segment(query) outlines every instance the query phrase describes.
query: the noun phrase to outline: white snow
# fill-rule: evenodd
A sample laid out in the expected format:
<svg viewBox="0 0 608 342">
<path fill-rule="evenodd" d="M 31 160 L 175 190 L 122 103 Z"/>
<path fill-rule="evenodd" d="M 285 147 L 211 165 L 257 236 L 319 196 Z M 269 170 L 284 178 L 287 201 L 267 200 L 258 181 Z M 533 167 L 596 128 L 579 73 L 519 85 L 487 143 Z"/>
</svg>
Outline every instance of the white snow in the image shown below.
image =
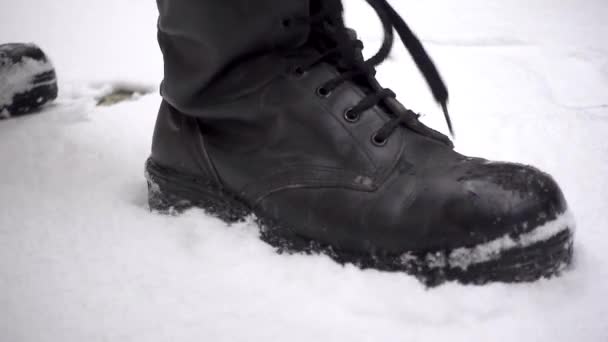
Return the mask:
<svg viewBox="0 0 608 342">
<path fill-rule="evenodd" d="M 10 112 L 6 109 L 2 109 L 4 110 L 0 111 L 0 119 L 6 119 L 11 117 L 11 113 L 8 113 Z"/>
<path fill-rule="evenodd" d="M 552 174 L 562 186 L 577 221 L 574 267 L 559 278 L 520 285 L 494 284 L 482 287 L 448 284 L 429 290 L 408 275 L 340 266 L 324 256 L 279 255 L 257 239 L 258 233 L 252 222 L 227 226 L 195 209 L 177 218 L 148 212 L 143 164 L 148 154 L 159 95 L 151 94 L 110 107 L 95 107 L 96 98 L 115 86 L 134 83 L 156 88 L 162 76 L 161 57 L 155 42 L 156 10 L 153 0 L 22 0 L 3 3 L 0 13 L 0 41 L 36 41 L 54 61 L 61 82 L 59 99 L 39 115 L 0 121 L 0 341 L 20 342 L 55 341 L 71 342 L 94 341 L 495 341 L 608 342 L 608 178 L 608 44 L 608 7 L 605 0 L 419 1 L 391 1 L 427 46 L 449 86 L 458 150 L 472 155 L 532 164 Z M 407 106 L 424 113 L 425 122 L 445 131 L 443 119 L 421 78 L 402 47 L 396 46 L 394 56 L 379 70 L 379 77 L 398 94 Z M 348 22 L 357 27 L 372 53 L 381 40 L 378 23 L 363 1 L 347 0 Z"/>
<path fill-rule="evenodd" d="M 11 105 L 15 95 L 27 92 L 35 86 L 55 83 L 55 80 L 46 81 L 35 84 L 32 82 L 35 76 L 42 73 L 52 71 L 53 67 L 50 61 L 40 61 L 27 57 L 23 57 L 19 63 L 2 63 L 0 71 L 0 109 Z"/>
</svg>

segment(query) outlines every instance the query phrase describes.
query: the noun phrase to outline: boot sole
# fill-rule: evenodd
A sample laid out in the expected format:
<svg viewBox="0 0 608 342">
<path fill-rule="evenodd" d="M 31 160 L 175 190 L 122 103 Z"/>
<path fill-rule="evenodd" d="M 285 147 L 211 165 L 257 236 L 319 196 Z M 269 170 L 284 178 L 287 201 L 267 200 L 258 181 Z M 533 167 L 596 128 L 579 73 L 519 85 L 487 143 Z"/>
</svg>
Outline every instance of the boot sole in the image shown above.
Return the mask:
<svg viewBox="0 0 608 342">
<path fill-rule="evenodd" d="M 198 177 L 182 174 L 174 170 L 160 166 L 149 159 L 146 164 L 146 176 L 148 184 L 148 198 L 150 210 L 166 214 L 175 215 L 194 207 L 201 208 L 209 214 L 229 223 L 239 222 L 253 214 L 260 228 L 261 239 L 276 248 L 279 253 L 323 253 L 342 264 L 351 263 L 361 268 L 372 268 L 385 271 L 401 271 L 412 275 L 428 286 L 435 286 L 448 281 L 456 281 L 466 284 L 484 284 L 490 282 L 529 282 L 558 275 L 571 264 L 573 252 L 573 222 L 564 216 L 532 231 L 516 237 L 507 236 L 481 245 L 471 246 L 450 250 L 415 252 L 405 251 L 397 255 L 378 252 L 371 254 L 360 254 L 339 250 L 302 236 L 280 223 L 265 217 L 264 213 L 253 210 L 234 195 L 209 181 Z"/>
</svg>

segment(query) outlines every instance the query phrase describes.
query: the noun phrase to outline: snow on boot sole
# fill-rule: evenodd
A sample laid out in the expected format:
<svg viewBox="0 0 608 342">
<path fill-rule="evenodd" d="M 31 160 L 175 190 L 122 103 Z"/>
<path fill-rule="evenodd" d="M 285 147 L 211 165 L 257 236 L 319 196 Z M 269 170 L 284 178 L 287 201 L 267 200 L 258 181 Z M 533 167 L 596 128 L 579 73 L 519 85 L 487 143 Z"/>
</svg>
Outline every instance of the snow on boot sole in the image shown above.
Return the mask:
<svg viewBox="0 0 608 342">
<path fill-rule="evenodd" d="M 56 73 L 52 64 L 39 47 L 32 44 L 5 44 L 0 46 L 0 119 L 32 113 L 47 103 L 57 98 L 58 92 Z"/>
<path fill-rule="evenodd" d="M 424 251 L 405 251 L 397 255 L 378 252 L 366 255 L 339 250 L 302 236 L 280 223 L 265 217 L 264 213 L 253 210 L 234 195 L 209 181 L 194 176 L 182 174 L 174 170 L 157 165 L 151 160 L 147 160 L 145 174 L 148 184 L 148 197 L 150 210 L 175 215 L 191 208 L 201 208 L 209 214 L 219 218 L 228 223 L 238 222 L 254 214 L 261 231 L 261 239 L 277 248 L 277 252 L 324 253 L 341 264 L 350 263 L 362 268 L 372 268 L 385 271 L 401 271 L 412 275 L 428 286 L 435 286 L 448 281 L 456 281 L 466 284 L 484 284 L 490 282 L 529 282 L 558 275 L 570 265 L 573 253 L 573 239 L 574 221 L 570 213 L 566 212 L 554 220 L 532 230 L 517 236 L 505 236 L 476 246 L 466 246 L 452 250 Z"/>
</svg>

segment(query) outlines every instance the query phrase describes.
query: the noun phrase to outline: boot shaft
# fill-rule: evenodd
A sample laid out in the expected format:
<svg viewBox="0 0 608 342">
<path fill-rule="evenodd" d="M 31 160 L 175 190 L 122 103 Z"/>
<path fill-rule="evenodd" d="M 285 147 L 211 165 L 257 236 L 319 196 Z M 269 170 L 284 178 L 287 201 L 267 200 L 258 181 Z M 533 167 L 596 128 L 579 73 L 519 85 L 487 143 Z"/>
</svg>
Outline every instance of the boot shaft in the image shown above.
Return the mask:
<svg viewBox="0 0 608 342">
<path fill-rule="evenodd" d="M 158 26 L 158 41 L 164 57 L 165 75 L 161 90 L 164 99 L 174 107 L 189 115 L 199 116 L 200 102 L 210 84 L 214 81 L 233 64 L 277 50 L 301 45 L 308 38 L 308 30 L 303 26 L 296 28 L 290 25 L 290 18 L 309 16 L 311 3 L 307 0 L 227 0 L 223 1 L 203 0 L 158 0 L 159 17 Z"/>
</svg>

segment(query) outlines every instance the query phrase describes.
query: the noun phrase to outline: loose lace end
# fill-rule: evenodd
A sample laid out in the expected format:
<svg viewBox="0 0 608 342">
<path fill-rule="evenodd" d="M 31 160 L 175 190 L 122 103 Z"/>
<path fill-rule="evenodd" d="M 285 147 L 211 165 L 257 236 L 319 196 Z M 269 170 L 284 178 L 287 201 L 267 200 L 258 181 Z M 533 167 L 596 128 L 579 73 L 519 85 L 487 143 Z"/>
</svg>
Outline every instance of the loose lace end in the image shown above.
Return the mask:
<svg viewBox="0 0 608 342">
<path fill-rule="evenodd" d="M 453 138 L 451 139 L 455 139 L 455 133 L 452 124 L 451 119 L 447 108 L 447 104 L 446 102 L 442 102 L 441 105 L 444 115 L 449 131 L 450 135 Z"/>
</svg>

